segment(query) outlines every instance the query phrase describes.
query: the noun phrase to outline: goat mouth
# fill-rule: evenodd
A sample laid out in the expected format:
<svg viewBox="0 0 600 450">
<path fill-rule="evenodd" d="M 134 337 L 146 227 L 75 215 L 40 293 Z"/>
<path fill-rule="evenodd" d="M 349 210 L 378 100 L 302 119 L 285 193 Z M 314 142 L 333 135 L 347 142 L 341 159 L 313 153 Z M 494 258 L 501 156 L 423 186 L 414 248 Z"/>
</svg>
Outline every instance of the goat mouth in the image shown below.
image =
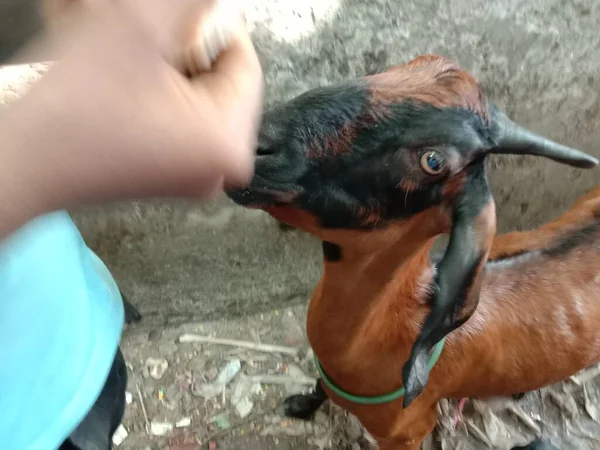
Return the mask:
<svg viewBox="0 0 600 450">
<path fill-rule="evenodd" d="M 294 199 L 298 196 L 298 193 L 294 191 L 282 191 L 270 189 L 258 189 L 250 187 L 244 188 L 237 188 L 226 190 L 227 196 L 238 205 L 243 206 L 247 208 L 260 209 L 276 206 L 283 206 L 292 203 Z"/>
</svg>

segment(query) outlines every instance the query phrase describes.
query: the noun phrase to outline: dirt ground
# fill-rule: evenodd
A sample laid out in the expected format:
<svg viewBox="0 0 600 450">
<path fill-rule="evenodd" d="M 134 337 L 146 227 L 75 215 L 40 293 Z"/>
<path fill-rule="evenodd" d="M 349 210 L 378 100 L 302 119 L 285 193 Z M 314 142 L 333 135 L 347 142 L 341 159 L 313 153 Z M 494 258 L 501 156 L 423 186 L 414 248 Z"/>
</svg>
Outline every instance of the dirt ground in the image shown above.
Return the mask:
<svg viewBox="0 0 600 450">
<path fill-rule="evenodd" d="M 284 396 L 310 389 L 316 373 L 304 331 L 305 307 L 296 307 L 247 317 L 237 320 L 189 324 L 167 327 L 146 326 L 143 321 L 127 328 L 121 346 L 129 366 L 128 403 L 123 425 L 128 434 L 115 448 L 121 450 L 229 450 L 322 449 L 351 450 L 370 449 L 369 443 L 356 419 L 327 402 L 312 422 L 285 419 L 279 411 Z M 437 429 L 425 444 L 423 449 L 506 449 L 529 442 L 536 436 L 543 436 L 561 449 L 600 449 L 600 366 L 593 366 L 565 382 L 528 394 L 520 400 L 497 398 L 484 401 L 470 399 L 455 428 L 453 424 L 457 401 L 440 403 Z M 230 345 L 190 342 L 184 336 L 237 340 L 245 343 L 284 347 L 259 351 L 246 348 L 235 342 Z"/>
</svg>

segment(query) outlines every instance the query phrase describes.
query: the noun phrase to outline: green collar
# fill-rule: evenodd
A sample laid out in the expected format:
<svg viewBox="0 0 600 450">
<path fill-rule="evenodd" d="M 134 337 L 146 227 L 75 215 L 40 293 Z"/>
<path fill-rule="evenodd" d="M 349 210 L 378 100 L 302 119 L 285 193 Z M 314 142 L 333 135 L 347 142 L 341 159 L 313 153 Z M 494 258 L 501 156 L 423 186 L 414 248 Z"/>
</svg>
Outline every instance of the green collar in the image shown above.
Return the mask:
<svg viewBox="0 0 600 450">
<path fill-rule="evenodd" d="M 337 386 L 325 372 L 321 366 L 315 354 L 314 359 L 316 367 L 322 380 L 327 387 L 343 399 L 356 403 L 366 405 L 376 405 L 391 402 L 404 396 L 405 392 L 404 386 L 395 391 L 387 394 L 376 396 L 358 396 L 348 393 Z M 434 346 L 428 365 L 430 371 L 436 365 L 441 355 L 445 342 L 445 338 L 444 338 Z"/>
</svg>

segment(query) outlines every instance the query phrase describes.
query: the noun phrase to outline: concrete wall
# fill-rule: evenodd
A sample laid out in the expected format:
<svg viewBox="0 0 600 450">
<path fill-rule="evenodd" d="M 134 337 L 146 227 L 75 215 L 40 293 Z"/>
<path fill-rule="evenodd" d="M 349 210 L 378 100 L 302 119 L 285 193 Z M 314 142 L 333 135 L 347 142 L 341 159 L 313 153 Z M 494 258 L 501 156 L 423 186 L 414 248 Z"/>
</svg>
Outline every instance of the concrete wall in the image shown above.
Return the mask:
<svg viewBox="0 0 600 450">
<path fill-rule="evenodd" d="M 256 44 L 266 69 L 268 103 L 281 101 L 312 87 L 355 76 L 393 64 L 405 62 L 421 53 L 438 53 L 454 59 L 482 82 L 487 92 L 514 120 L 558 141 L 600 155 L 595 143 L 600 136 L 599 118 L 600 66 L 600 2 L 593 0 L 501 0 L 493 3 L 488 0 L 304 0 L 300 1 L 256 0 L 245 1 Z M 76 218 L 87 239 L 111 267 L 123 288 L 149 319 L 183 321 L 195 318 L 213 318 L 222 314 L 241 315 L 295 302 L 305 302 L 315 283 L 320 266 L 319 243 L 296 232 L 282 233 L 274 222 L 261 213 L 243 211 L 224 200 L 216 204 L 202 205 L 180 202 L 152 202 L 123 204 L 77 212 Z M 520 157 L 495 157 L 490 163 L 492 185 L 497 202 L 500 230 L 530 227 L 554 216 L 600 179 L 600 170 L 580 171 L 539 159 Z"/>
</svg>

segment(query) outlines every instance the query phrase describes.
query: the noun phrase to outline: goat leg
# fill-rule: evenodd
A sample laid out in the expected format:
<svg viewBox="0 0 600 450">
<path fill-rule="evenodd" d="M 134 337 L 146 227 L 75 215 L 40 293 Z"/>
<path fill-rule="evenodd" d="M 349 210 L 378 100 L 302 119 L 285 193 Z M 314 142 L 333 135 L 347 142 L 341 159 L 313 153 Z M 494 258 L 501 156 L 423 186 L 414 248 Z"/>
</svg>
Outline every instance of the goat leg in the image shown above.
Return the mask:
<svg viewBox="0 0 600 450">
<path fill-rule="evenodd" d="M 124 306 L 125 316 L 125 320 L 127 324 L 135 323 L 140 321 L 142 317 L 141 313 L 133 306 L 125 295 L 121 291 L 121 295 Z"/>
<path fill-rule="evenodd" d="M 291 396 L 286 398 L 283 403 L 283 411 L 285 416 L 305 420 L 310 420 L 316 412 L 322 405 L 328 397 L 321 384 L 321 379 L 319 378 L 316 383 L 314 390 L 307 394 L 300 394 Z"/>
</svg>

